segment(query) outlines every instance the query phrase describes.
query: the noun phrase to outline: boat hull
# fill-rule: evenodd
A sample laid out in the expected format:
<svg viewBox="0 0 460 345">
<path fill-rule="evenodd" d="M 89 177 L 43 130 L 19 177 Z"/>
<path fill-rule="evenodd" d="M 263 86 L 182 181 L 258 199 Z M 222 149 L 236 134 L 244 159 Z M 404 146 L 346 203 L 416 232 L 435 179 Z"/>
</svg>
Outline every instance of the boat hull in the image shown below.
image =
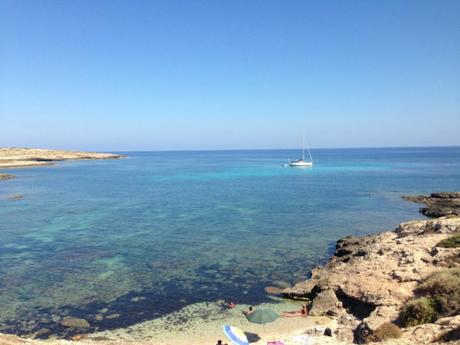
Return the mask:
<svg viewBox="0 0 460 345">
<path fill-rule="evenodd" d="M 313 166 L 313 162 L 292 162 L 288 164 L 290 165 L 288 166 L 293 167 L 311 167 Z"/>
</svg>

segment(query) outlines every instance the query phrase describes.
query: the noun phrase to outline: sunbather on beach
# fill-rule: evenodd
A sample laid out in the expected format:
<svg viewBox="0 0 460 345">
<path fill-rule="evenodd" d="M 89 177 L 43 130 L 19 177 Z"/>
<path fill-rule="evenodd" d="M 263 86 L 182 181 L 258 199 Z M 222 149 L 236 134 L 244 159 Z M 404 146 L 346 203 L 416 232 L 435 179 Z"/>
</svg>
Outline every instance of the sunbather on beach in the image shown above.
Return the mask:
<svg viewBox="0 0 460 345">
<path fill-rule="evenodd" d="M 306 306 L 302 306 L 300 310 L 292 311 L 287 311 L 282 313 L 282 316 L 285 317 L 292 317 L 299 316 L 306 317 L 308 313 L 307 310 Z"/>
</svg>

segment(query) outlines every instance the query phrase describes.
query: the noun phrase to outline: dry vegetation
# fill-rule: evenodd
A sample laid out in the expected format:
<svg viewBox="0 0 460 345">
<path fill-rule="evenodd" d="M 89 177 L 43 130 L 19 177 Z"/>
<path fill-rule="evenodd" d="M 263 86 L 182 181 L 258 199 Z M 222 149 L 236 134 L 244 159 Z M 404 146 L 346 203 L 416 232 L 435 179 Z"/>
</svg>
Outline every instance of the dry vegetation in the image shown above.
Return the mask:
<svg viewBox="0 0 460 345">
<path fill-rule="evenodd" d="M 460 247 L 460 233 L 456 234 L 451 237 L 441 241 L 436 245 L 437 247 L 448 248 L 456 248 Z"/>
<path fill-rule="evenodd" d="M 417 287 L 416 292 L 419 297 L 407 303 L 403 309 L 401 314 L 401 318 L 405 326 L 413 326 L 433 322 L 442 317 L 455 315 L 460 312 L 460 267 L 452 268 L 431 274 Z"/>
<path fill-rule="evenodd" d="M 382 342 L 391 339 L 399 338 L 402 336 L 402 332 L 400 328 L 396 325 L 394 324 L 395 323 L 387 322 L 378 327 L 367 339 L 367 342 Z"/>
</svg>

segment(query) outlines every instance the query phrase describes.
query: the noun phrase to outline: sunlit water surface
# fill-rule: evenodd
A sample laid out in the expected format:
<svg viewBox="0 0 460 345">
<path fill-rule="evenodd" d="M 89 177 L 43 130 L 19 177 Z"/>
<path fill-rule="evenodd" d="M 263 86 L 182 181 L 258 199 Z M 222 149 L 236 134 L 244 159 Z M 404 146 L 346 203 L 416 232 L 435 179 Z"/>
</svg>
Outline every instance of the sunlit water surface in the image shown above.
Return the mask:
<svg viewBox="0 0 460 345">
<path fill-rule="evenodd" d="M 194 303 L 216 301 L 220 299 L 253 304 L 269 301 L 264 290 L 266 286 L 284 286 L 306 278 L 310 268 L 327 260 L 337 239 L 350 234 L 360 235 L 394 228 L 399 222 L 422 217 L 416 212 L 419 206 L 402 200 L 401 195 L 460 189 L 460 148 L 313 150 L 315 165 L 312 169 L 287 168 L 280 165 L 290 158 L 297 158 L 299 152 L 283 150 L 186 152 L 128 152 L 126 159 L 116 160 L 64 162 L 52 167 L 10 170 L 18 179 L 0 182 L 0 331 L 31 334 L 45 327 L 58 336 L 69 336 L 74 332 L 59 325 L 58 320 L 66 316 L 83 317 L 91 323 L 87 331 L 110 329 L 158 318 Z M 25 196 L 18 200 L 11 197 L 18 194 Z"/>
</svg>

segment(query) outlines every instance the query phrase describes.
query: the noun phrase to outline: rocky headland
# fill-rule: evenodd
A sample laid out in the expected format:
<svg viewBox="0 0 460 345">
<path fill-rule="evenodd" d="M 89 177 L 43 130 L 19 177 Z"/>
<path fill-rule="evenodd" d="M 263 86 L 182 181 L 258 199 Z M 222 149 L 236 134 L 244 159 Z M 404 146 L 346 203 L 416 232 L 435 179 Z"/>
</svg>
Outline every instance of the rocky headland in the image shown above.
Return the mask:
<svg viewBox="0 0 460 345">
<path fill-rule="evenodd" d="M 420 208 L 420 213 L 421 213 L 429 217 L 457 216 L 460 216 L 460 192 L 440 192 L 438 193 L 432 193 L 428 196 L 423 195 L 413 196 L 404 196 L 403 198 L 409 201 L 426 204 L 425 207 Z"/>
<path fill-rule="evenodd" d="M 292 287 L 284 290 L 284 297 L 310 300 L 310 315 L 329 315 L 335 320 L 333 335 L 338 341 L 360 343 L 366 343 L 386 339 L 384 334 L 394 333 L 398 343 L 425 344 L 445 340 L 460 341 L 460 218 L 459 214 L 460 192 L 454 193 L 434 193 L 429 196 L 411 196 L 404 199 L 426 204 L 419 211 L 436 219 L 412 221 L 401 224 L 393 231 L 362 237 L 347 237 L 337 241 L 334 255 L 324 266 L 315 268 L 311 273 L 311 278 Z"/>
<path fill-rule="evenodd" d="M 395 230 L 362 237 L 349 236 L 337 241 L 334 254 L 325 265 L 312 270 L 310 279 L 283 290 L 284 298 L 305 300 L 309 306 L 309 316 L 304 324 L 295 331 L 279 331 L 275 336 L 288 344 L 297 344 L 289 339 L 300 336 L 309 336 L 312 344 L 325 344 L 336 345 L 379 342 L 387 345 L 460 344 L 460 217 L 458 211 L 460 192 L 454 193 L 434 193 L 429 196 L 411 196 L 404 199 L 425 203 L 421 212 L 434 218 L 401 223 Z M 74 344 L 98 344 L 102 345 L 117 344 L 155 344 L 155 340 L 147 338 L 133 341 L 92 336 L 88 333 L 83 339 L 75 338 Z M 24 340 L 13 335 L 0 335 L 0 344 L 10 345 L 25 344 L 61 344 L 61 340 Z M 84 327 L 86 320 L 65 320 L 67 326 Z M 264 338 L 255 344 L 265 344 L 268 338 Z M 199 344 L 190 339 L 189 344 Z M 216 340 L 210 338 L 209 344 Z"/>
<path fill-rule="evenodd" d="M 67 160 L 84 160 L 107 159 L 116 159 L 125 157 L 121 155 L 108 153 L 83 152 L 71 151 L 53 150 L 26 148 L 16 148 L 0 148 L 0 168 L 15 168 L 39 166 L 44 166 L 53 164 L 55 162 Z M 5 179 L 9 175 L 1 174 L 0 179 Z"/>
</svg>

